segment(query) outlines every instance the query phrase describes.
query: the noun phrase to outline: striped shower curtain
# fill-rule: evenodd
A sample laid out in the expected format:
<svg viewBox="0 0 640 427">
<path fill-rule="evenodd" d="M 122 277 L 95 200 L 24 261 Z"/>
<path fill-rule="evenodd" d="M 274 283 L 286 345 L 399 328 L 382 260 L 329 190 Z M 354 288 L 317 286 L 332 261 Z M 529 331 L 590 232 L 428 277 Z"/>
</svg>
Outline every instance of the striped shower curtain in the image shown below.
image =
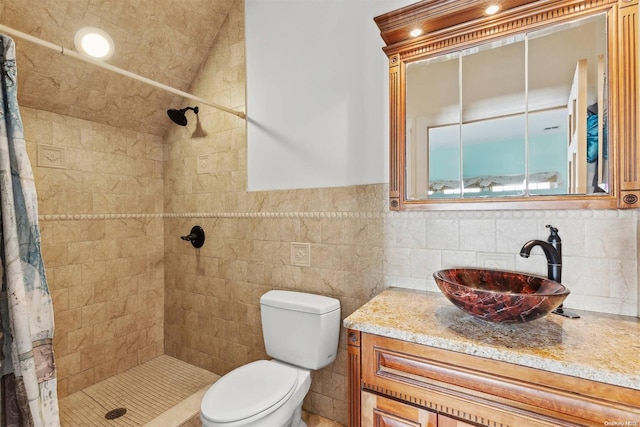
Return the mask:
<svg viewBox="0 0 640 427">
<path fill-rule="evenodd" d="M 0 373 L 0 421 L 2 426 L 59 426 L 56 372 L 52 348 L 53 328 L 53 313 L 52 302 L 46 279 L 40 246 L 40 236 L 37 215 L 37 199 L 31 165 L 27 156 L 24 135 L 17 100 L 17 74 L 14 43 L 12 39 L 0 34 L 0 91 L 2 102 L 0 113 L 0 247 L 2 283 L 0 298 Z"/>
</svg>

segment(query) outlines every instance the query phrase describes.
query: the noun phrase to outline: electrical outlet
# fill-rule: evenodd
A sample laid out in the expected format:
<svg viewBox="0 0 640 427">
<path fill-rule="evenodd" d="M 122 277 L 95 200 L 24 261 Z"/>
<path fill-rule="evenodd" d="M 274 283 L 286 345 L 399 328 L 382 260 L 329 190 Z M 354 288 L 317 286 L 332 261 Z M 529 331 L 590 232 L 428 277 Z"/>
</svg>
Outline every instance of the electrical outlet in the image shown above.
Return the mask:
<svg viewBox="0 0 640 427">
<path fill-rule="evenodd" d="M 308 267 L 310 266 L 310 243 L 303 243 L 291 242 L 291 263 L 292 265 Z"/>
</svg>

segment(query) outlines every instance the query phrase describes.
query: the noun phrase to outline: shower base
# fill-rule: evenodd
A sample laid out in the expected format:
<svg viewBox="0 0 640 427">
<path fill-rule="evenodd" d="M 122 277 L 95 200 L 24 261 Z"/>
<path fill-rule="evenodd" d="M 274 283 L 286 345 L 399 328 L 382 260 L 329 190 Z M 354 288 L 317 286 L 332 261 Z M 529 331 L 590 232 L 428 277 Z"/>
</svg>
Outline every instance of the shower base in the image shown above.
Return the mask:
<svg viewBox="0 0 640 427">
<path fill-rule="evenodd" d="M 136 426 L 155 426 L 170 427 L 200 425 L 199 418 L 200 400 L 210 385 L 218 379 L 218 375 L 168 356 L 163 355 L 63 398 L 59 402 L 61 427 L 109 426 L 113 427 Z M 126 413 L 113 419 L 108 419 L 104 416 L 111 411 L 115 412 L 120 408 L 126 408 Z"/>
</svg>

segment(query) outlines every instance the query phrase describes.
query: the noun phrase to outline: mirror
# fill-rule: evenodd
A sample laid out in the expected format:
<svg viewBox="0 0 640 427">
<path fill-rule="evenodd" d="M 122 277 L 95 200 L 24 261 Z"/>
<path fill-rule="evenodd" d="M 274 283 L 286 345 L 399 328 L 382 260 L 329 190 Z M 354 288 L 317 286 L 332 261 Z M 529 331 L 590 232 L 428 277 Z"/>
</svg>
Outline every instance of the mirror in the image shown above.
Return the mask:
<svg viewBox="0 0 640 427">
<path fill-rule="evenodd" d="M 608 111 L 604 96 L 606 44 L 606 15 L 600 14 L 515 37 L 511 37 L 425 60 L 407 63 L 406 67 L 407 199 L 519 196 L 529 194 L 602 194 L 608 191 L 607 135 L 604 116 L 599 118 L 598 109 Z M 585 112 L 571 117 L 582 121 L 572 124 L 572 130 L 580 127 L 582 131 L 570 136 L 569 117 L 575 108 Z"/>
<path fill-rule="evenodd" d="M 624 146 L 635 143 L 635 123 L 621 107 L 637 114 L 636 91 L 621 91 L 622 75 L 636 77 L 636 59 L 619 62 L 618 40 L 635 45 L 637 37 L 618 38 L 618 32 L 637 32 L 637 28 L 618 24 L 618 3 L 612 2 L 605 8 L 590 2 L 585 2 L 585 10 L 563 9 L 563 0 L 552 7 L 538 2 L 521 2 L 495 19 L 479 14 L 478 18 L 449 27 L 451 16 L 471 16 L 473 6 L 461 1 L 449 9 L 440 1 L 425 1 L 376 18 L 387 45 L 385 51 L 390 57 L 391 157 L 390 197 L 392 209 L 412 209 L 457 208 L 461 202 L 472 208 L 524 208 L 637 207 L 638 179 L 629 187 L 619 172 L 627 168 L 638 170 L 637 153 L 624 152 Z M 434 29 L 414 41 L 401 35 L 397 23 Z M 627 14 L 637 14 L 636 4 L 623 10 Z M 624 156 L 626 166 L 618 167 Z"/>
</svg>

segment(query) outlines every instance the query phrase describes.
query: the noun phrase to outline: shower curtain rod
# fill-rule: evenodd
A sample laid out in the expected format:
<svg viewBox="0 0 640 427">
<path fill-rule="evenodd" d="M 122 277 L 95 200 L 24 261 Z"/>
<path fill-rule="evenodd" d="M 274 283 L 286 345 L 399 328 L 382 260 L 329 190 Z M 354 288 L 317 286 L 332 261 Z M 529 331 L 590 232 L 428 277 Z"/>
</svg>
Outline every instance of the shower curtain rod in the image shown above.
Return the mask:
<svg viewBox="0 0 640 427">
<path fill-rule="evenodd" d="M 244 112 L 233 110 L 172 87 L 166 85 L 109 64 L 102 61 L 90 58 L 80 54 L 77 52 L 49 42 L 0 24 L 0 31 L 8 34 L 31 42 L 58 52 L 66 56 L 70 56 L 74 58 L 110 71 L 158 88 L 170 93 L 202 103 L 228 113 L 233 114 L 243 119 L 247 119 Z"/>
</svg>

